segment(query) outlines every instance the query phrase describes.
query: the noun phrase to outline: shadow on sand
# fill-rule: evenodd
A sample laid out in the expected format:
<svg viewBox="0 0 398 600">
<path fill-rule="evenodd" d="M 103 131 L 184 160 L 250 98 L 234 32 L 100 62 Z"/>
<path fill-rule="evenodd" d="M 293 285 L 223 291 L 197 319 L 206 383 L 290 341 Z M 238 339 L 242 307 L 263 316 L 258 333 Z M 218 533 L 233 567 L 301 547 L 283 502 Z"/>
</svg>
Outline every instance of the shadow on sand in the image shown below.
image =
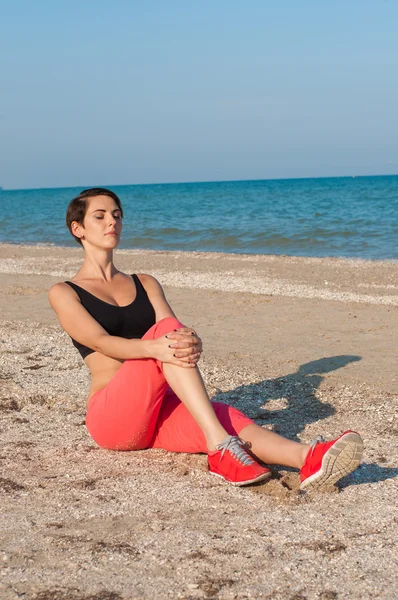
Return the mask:
<svg viewBox="0 0 398 600">
<path fill-rule="evenodd" d="M 273 425 L 273 430 L 291 440 L 300 441 L 298 436 L 308 424 L 327 418 L 335 413 L 335 409 L 326 402 L 322 402 L 316 397 L 315 393 L 324 378 L 322 374 L 328 373 L 360 360 L 361 356 L 349 355 L 342 355 L 320 359 L 304 364 L 294 373 L 284 376 L 238 387 L 228 392 L 220 392 L 212 399 L 230 404 L 240 409 L 259 424 L 269 423 Z M 363 463 L 352 473 L 339 482 L 340 489 L 350 485 L 357 485 L 384 481 L 398 476 L 398 468 L 383 467 L 375 463 Z M 267 407 L 273 400 L 282 405 L 278 410 Z"/>
<path fill-rule="evenodd" d="M 260 425 L 267 423 L 272 424 L 274 431 L 291 440 L 300 441 L 298 435 L 304 430 L 305 426 L 328 417 L 336 412 L 332 405 L 321 401 L 314 394 L 324 379 L 323 374 L 340 369 L 353 362 L 361 360 L 361 356 L 341 355 L 312 361 L 303 365 L 294 373 L 273 379 L 269 379 L 248 385 L 242 385 L 228 392 L 220 392 L 212 399 L 237 407 Z M 360 485 L 366 483 L 375 483 L 398 477 L 398 468 L 392 467 L 383 467 L 375 463 L 362 463 L 355 471 L 340 481 L 337 487 L 341 489 L 350 485 Z M 274 402 L 280 405 L 276 410 L 271 407 Z M 283 467 L 287 471 L 296 470 Z"/>
<path fill-rule="evenodd" d="M 273 430 L 291 440 L 300 441 L 298 436 L 308 424 L 327 418 L 335 413 L 335 409 L 329 404 L 321 401 L 316 397 L 315 393 L 324 378 L 322 374 L 328 373 L 343 367 L 350 363 L 361 360 L 361 356 L 349 355 L 341 355 L 315 360 L 303 365 L 294 373 L 273 379 L 266 380 L 252 384 L 240 386 L 228 392 L 220 392 L 212 399 L 232 405 L 241 410 L 251 418 L 260 424 L 269 423 L 273 425 Z M 272 401 L 276 401 L 281 406 L 272 410 Z"/>
<path fill-rule="evenodd" d="M 338 485 L 341 489 L 348 486 L 359 485 L 369 483 L 375 483 L 398 477 L 398 468 L 390 467 L 383 467 L 375 463 L 362 463 L 354 472 L 342 479 L 340 481 Z"/>
</svg>

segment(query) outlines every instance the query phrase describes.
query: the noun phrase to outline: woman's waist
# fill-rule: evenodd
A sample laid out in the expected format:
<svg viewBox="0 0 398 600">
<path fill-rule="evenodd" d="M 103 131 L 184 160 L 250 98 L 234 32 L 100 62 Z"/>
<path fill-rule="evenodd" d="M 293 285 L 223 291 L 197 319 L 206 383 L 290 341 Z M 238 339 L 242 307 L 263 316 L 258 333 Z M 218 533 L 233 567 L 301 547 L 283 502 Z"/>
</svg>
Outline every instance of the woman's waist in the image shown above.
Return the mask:
<svg viewBox="0 0 398 600">
<path fill-rule="evenodd" d="M 124 361 L 122 360 L 118 360 L 103 356 L 96 353 L 96 355 L 92 354 L 88 357 L 90 359 L 85 361 L 91 372 L 91 383 L 87 403 L 89 403 L 93 396 L 108 385 L 108 384 L 120 369 Z"/>
</svg>

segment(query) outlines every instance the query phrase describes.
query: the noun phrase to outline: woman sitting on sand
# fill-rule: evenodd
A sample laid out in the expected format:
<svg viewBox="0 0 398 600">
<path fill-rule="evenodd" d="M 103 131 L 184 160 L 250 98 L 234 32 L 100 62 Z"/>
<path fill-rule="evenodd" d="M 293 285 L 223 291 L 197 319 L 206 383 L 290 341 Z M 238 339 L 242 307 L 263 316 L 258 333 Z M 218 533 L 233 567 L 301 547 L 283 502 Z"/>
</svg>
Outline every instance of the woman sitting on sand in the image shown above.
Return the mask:
<svg viewBox="0 0 398 600">
<path fill-rule="evenodd" d="M 69 335 L 91 372 L 92 379 L 88 400 L 86 423 L 90 435 L 99 446 L 112 450 L 136 450 L 150 448 L 162 448 L 169 451 L 208 454 L 209 471 L 232 484 L 241 486 L 269 478 L 272 472 L 262 464 L 279 464 L 300 469 L 301 489 L 331 485 L 355 469 L 361 461 L 363 445 L 360 436 L 348 430 L 332 442 L 315 441 L 311 446 L 293 442 L 259 426 L 239 411 L 225 404 L 210 401 L 197 365 L 202 349 L 202 343 L 196 332 L 178 321 L 165 297 L 161 285 L 149 274 L 125 274 L 117 270 L 113 263 L 113 251 L 119 244 L 122 228 L 123 210 L 119 199 L 110 189 L 94 188 L 82 192 L 69 203 L 66 217 L 67 225 L 74 238 L 83 246 L 85 258 L 81 268 L 71 281 L 56 284 L 49 291 L 49 300 L 63 328 Z"/>
</svg>

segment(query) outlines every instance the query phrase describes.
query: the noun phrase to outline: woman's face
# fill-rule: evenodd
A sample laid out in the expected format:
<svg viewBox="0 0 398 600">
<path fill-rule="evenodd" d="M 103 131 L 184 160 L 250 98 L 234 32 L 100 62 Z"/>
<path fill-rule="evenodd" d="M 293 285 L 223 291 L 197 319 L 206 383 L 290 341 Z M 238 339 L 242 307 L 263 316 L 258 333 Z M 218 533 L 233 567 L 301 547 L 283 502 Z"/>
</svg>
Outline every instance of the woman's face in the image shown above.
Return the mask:
<svg viewBox="0 0 398 600">
<path fill-rule="evenodd" d="M 116 248 L 119 242 L 122 229 L 122 224 L 121 213 L 115 201 L 109 196 L 100 195 L 87 199 L 87 209 L 82 226 L 75 222 L 72 225 L 72 231 L 82 240 L 83 244 L 88 244 L 106 249 L 111 249 Z"/>
</svg>

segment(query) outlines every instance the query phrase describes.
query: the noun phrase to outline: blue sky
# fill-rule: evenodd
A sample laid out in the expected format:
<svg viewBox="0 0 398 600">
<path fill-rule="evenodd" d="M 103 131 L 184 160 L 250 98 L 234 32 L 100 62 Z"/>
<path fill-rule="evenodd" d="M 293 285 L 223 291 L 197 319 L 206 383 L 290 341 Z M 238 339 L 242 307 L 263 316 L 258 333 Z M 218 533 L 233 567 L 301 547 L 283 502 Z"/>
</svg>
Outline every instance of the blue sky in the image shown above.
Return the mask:
<svg viewBox="0 0 398 600">
<path fill-rule="evenodd" d="M 316 0 L 181 1 L 85 0 L 0 0 L 0 186 L 7 188 L 51 187 L 167 182 L 379 174 L 398 173 L 398 35 L 398 2 L 394 0 L 336 0 L 327 3 Z"/>
</svg>

